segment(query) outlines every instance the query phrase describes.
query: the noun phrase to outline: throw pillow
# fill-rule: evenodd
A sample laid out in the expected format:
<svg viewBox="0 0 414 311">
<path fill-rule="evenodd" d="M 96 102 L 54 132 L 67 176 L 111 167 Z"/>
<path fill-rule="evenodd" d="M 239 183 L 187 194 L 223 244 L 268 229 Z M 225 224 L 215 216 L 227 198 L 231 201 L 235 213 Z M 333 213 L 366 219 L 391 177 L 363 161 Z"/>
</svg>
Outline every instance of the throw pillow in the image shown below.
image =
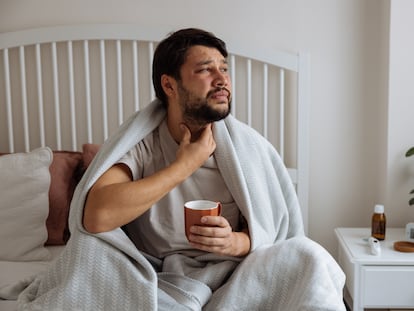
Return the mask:
<svg viewBox="0 0 414 311">
<path fill-rule="evenodd" d="M 46 245 L 65 245 L 70 236 L 68 225 L 68 221 L 70 205 L 75 188 L 81 177 L 82 156 L 81 152 L 63 151 L 53 151 L 53 160 L 50 168 L 51 180 L 51 184 L 49 192 L 49 214 L 46 223 L 48 234 Z"/>
<path fill-rule="evenodd" d="M 47 260 L 50 254 L 44 246 L 47 237 L 46 220 L 49 210 L 49 204 L 48 195 L 50 184 L 50 178 L 49 167 L 52 161 L 52 151 L 47 147 L 39 148 L 27 153 L 17 153 L 0 156 L 0 218 L 1 222 L 0 229 L 0 260 L 19 261 L 24 261 Z"/>
<path fill-rule="evenodd" d="M 89 166 L 95 156 L 99 150 L 101 146 L 100 144 L 99 144 L 86 143 L 82 145 L 82 149 L 83 165 L 83 170 L 86 170 Z"/>
</svg>

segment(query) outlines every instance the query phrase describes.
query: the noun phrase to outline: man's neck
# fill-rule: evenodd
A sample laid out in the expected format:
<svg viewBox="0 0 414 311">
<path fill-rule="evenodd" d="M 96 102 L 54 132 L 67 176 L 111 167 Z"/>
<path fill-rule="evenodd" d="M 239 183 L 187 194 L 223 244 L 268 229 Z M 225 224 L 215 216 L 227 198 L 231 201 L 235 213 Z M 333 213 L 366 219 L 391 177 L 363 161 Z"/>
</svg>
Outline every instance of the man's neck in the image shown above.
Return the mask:
<svg viewBox="0 0 414 311">
<path fill-rule="evenodd" d="M 168 129 L 170 133 L 174 140 L 178 143 L 180 143 L 182 139 L 183 132 L 181 128 L 181 124 L 185 124 L 190 131 L 191 133 L 191 141 L 194 141 L 198 139 L 206 125 L 201 125 L 188 122 L 184 121 L 181 115 L 175 115 L 172 113 L 168 113 L 167 116 L 167 123 Z"/>
</svg>

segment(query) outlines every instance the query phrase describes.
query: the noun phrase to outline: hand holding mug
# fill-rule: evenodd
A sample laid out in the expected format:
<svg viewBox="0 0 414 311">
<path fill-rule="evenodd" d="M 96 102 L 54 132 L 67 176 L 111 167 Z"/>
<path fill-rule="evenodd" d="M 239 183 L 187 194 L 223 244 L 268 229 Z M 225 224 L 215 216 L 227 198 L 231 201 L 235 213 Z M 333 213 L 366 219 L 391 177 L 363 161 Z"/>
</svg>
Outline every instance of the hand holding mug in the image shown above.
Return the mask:
<svg viewBox="0 0 414 311">
<path fill-rule="evenodd" d="M 238 232 L 234 232 L 226 218 L 222 217 L 204 217 L 207 216 L 220 216 L 222 207 L 221 203 L 201 200 L 185 202 L 185 228 L 186 236 L 192 246 L 197 249 L 221 255 L 236 256 L 245 256 L 250 251 L 250 239 L 248 230 Z"/>
</svg>

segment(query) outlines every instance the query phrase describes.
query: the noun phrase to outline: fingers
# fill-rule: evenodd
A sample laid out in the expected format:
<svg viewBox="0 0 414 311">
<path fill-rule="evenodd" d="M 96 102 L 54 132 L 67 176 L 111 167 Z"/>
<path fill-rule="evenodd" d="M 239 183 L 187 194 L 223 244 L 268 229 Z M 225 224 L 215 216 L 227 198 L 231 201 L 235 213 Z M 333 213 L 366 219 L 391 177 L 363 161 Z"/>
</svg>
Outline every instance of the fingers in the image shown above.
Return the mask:
<svg viewBox="0 0 414 311">
<path fill-rule="evenodd" d="M 194 248 L 208 252 L 215 253 L 221 255 L 225 255 L 234 256 L 238 257 L 247 255 L 250 249 L 250 238 L 247 233 L 241 232 L 231 232 L 222 237 L 218 237 L 221 235 L 207 236 L 194 234 L 190 234 L 189 239 L 190 243 Z M 215 228 L 215 230 L 222 230 L 222 228 L 219 229 Z"/>
<path fill-rule="evenodd" d="M 232 231 L 232 228 L 229 226 L 210 225 L 206 224 L 205 226 L 192 226 L 190 230 L 191 233 L 195 235 L 200 236 L 214 238 L 227 238 Z"/>
<path fill-rule="evenodd" d="M 191 132 L 189 128 L 183 123 L 181 125 L 180 123 L 181 133 L 182 131 L 182 136 L 181 143 L 184 143 L 189 144 L 191 140 Z"/>
<path fill-rule="evenodd" d="M 214 234 L 211 236 L 202 235 L 194 234 L 190 234 L 189 239 L 190 243 L 194 248 L 208 252 L 213 253 L 224 255 L 232 255 L 233 251 L 232 250 L 232 243 L 233 245 L 232 236 L 232 231 L 228 234 L 224 234 L 222 237 L 222 234 Z M 221 229 L 213 228 L 209 228 L 211 233 L 217 230 L 223 230 Z"/>
<path fill-rule="evenodd" d="M 250 251 L 250 238 L 247 232 L 234 232 L 226 219 L 221 216 L 204 216 L 201 221 L 206 226 L 191 226 L 189 239 L 190 243 L 194 248 L 208 252 L 215 253 L 220 255 L 241 256 L 245 256 Z"/>
<path fill-rule="evenodd" d="M 221 216 L 204 216 L 201 218 L 201 222 L 205 225 L 211 227 L 202 227 L 200 228 L 204 228 L 217 227 L 224 228 L 228 227 L 231 231 L 231 227 L 229 223 L 225 217 Z"/>
<path fill-rule="evenodd" d="M 214 141 L 212 129 L 212 123 L 207 124 L 205 127 L 196 132 L 192 133 L 189 127 L 184 123 L 180 123 L 180 128 L 182 133 L 182 137 L 181 141 L 183 142 L 187 142 L 188 143 L 197 141 L 202 142 L 209 142 Z"/>
<path fill-rule="evenodd" d="M 228 245 L 229 241 L 227 240 L 231 237 L 232 229 L 228 222 L 224 217 L 218 216 L 205 216 L 200 220 L 206 226 L 192 226 L 190 230 L 191 234 L 190 237 L 190 241 L 196 243 L 202 244 L 208 246 L 221 246 Z"/>
<path fill-rule="evenodd" d="M 213 138 L 212 124 L 208 124 L 204 130 L 203 131 L 199 139 L 200 142 L 204 144 L 209 151 L 209 155 L 211 155 L 214 151 L 216 147 L 216 143 L 214 137 Z"/>
<path fill-rule="evenodd" d="M 216 144 L 213 136 L 211 124 L 208 124 L 200 133 L 196 134 L 192 133 L 189 127 L 183 123 L 179 125 L 182 132 L 182 136 L 179 148 L 176 155 L 177 157 L 177 162 L 178 162 L 184 165 L 185 170 L 191 173 L 203 165 L 208 158 L 213 154 L 216 147 Z"/>
<path fill-rule="evenodd" d="M 221 251 L 230 247 L 231 245 L 230 239 L 231 235 L 231 233 L 223 236 L 218 236 L 216 235 L 212 236 L 200 235 L 192 233 L 189 237 L 189 240 L 193 247 L 204 250 L 212 252 L 218 252 L 218 249 L 212 250 L 213 247 L 222 249 Z"/>
<path fill-rule="evenodd" d="M 202 140 L 203 139 L 204 139 L 212 137 L 212 124 L 210 123 L 211 124 L 207 124 L 205 128 L 203 130 L 200 136 Z"/>
</svg>

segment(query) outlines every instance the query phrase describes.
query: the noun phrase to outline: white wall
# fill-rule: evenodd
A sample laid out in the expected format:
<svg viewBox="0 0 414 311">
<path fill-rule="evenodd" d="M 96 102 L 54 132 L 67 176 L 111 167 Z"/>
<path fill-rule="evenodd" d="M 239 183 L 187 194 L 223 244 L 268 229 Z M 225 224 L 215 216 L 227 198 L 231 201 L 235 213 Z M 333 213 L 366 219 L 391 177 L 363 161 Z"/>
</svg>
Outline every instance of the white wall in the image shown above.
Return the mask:
<svg viewBox="0 0 414 311">
<path fill-rule="evenodd" d="M 396 225 L 403 224 L 414 221 L 414 208 L 407 208 L 407 202 L 409 198 L 408 192 L 414 188 L 414 158 L 405 158 L 404 155 L 408 148 L 414 146 L 414 81 L 413 77 L 414 69 L 414 41 L 412 38 L 412 30 L 414 26 L 413 16 L 414 8 L 414 2 L 409 0 L 391 0 L 390 45 L 389 84 L 388 125 L 387 167 L 387 179 L 386 183 L 387 195 L 387 204 L 389 208 L 389 213 L 394 213 L 391 221 L 391 225 Z"/>
<path fill-rule="evenodd" d="M 400 156 L 402 145 L 409 145 L 408 136 L 406 142 L 399 141 L 399 147 L 388 149 L 387 137 L 397 137 L 401 134 L 388 129 L 387 122 L 398 123 L 401 111 L 397 108 L 388 111 L 388 20 L 390 0 L 255 0 L 202 1 L 184 0 L 169 1 L 165 0 L 142 1 L 120 0 L 74 0 L 70 1 L 56 0 L 0 0 L 0 32 L 50 25 L 86 23 L 133 23 L 139 25 L 161 25 L 166 29 L 172 30 L 187 26 L 194 26 L 208 29 L 224 39 L 244 40 L 261 49 L 285 49 L 291 51 L 303 50 L 310 52 L 312 76 L 311 95 L 311 137 L 309 228 L 310 237 L 324 245 L 334 255 L 337 247 L 332 229 L 339 226 L 369 226 L 373 207 L 376 202 L 385 202 L 390 205 L 392 194 L 384 195 L 385 190 L 395 191 L 393 185 L 401 183 L 388 177 L 393 168 L 388 159 Z M 405 225 L 405 206 L 394 211 L 386 205 L 389 222 L 394 225 Z M 390 100 L 397 101 L 398 83 L 393 81 L 392 71 Z M 405 26 L 395 24 L 393 30 L 398 33 Z M 406 36 L 397 41 L 403 44 Z"/>
<path fill-rule="evenodd" d="M 303 1 L 301 7 L 299 49 L 309 49 L 312 58 L 311 139 L 310 145 L 311 153 L 310 170 L 311 168 L 309 216 L 310 236 L 324 245 L 335 255 L 336 240 L 332 230 L 338 226 L 369 227 L 374 204 L 382 200 L 378 186 L 378 160 L 376 156 L 379 145 L 379 133 L 383 133 L 380 111 L 386 110 L 386 97 L 381 97 L 380 84 L 384 84 L 386 76 L 381 70 L 386 60 L 383 45 L 384 29 L 387 22 L 387 1 L 319 1 Z"/>
</svg>

